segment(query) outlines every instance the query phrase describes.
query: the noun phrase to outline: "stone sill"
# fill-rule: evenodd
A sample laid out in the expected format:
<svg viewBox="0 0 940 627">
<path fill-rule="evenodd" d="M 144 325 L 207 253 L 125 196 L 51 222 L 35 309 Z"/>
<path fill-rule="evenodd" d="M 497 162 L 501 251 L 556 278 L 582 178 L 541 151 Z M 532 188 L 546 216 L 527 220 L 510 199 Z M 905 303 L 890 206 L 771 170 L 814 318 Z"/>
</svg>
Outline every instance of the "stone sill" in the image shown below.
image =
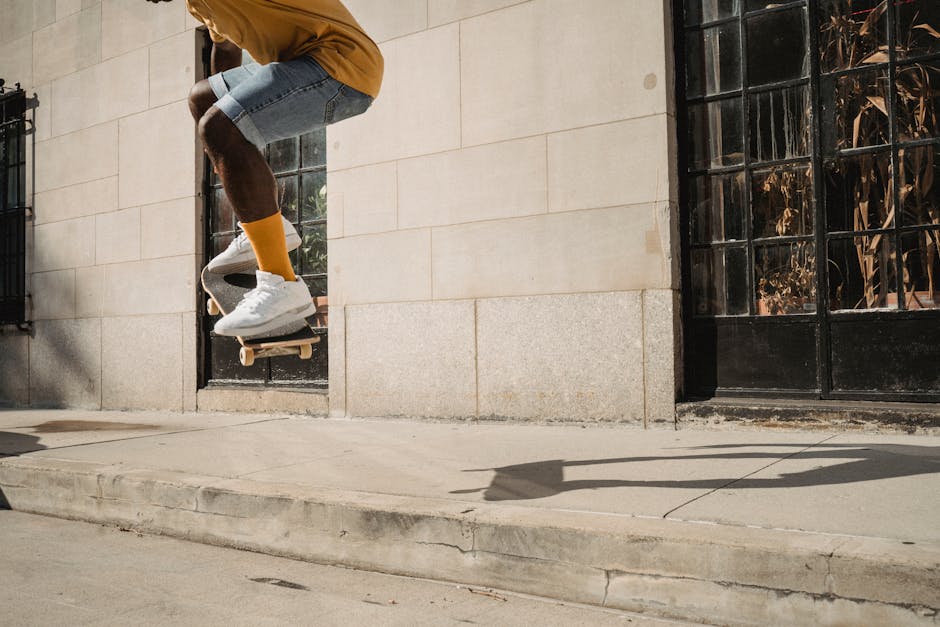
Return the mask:
<svg viewBox="0 0 940 627">
<path fill-rule="evenodd" d="M 906 403 L 739 398 L 715 398 L 711 399 L 676 403 L 676 428 L 746 428 L 827 431 L 857 431 L 881 433 L 899 433 L 925 435 L 940 435 L 940 405 L 927 403 Z"/>
<path fill-rule="evenodd" d="M 329 397 L 327 389 L 250 387 L 232 386 L 211 386 L 197 391 L 197 410 L 202 411 L 227 412 L 263 412 L 308 415 L 323 417 L 327 416 L 329 411 Z"/>
</svg>

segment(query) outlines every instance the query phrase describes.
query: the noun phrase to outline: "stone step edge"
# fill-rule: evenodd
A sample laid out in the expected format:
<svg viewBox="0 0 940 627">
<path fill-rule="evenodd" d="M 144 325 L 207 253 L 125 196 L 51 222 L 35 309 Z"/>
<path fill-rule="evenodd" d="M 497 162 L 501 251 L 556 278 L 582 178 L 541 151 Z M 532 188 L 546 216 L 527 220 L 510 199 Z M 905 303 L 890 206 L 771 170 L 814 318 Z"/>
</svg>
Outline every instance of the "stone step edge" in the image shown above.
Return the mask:
<svg viewBox="0 0 940 627">
<path fill-rule="evenodd" d="M 852 401 L 796 401 L 737 398 L 721 398 L 698 401 L 679 402 L 676 406 L 676 424 L 678 429 L 704 427 L 777 428 L 791 430 L 826 430 L 852 432 L 900 433 L 914 435 L 940 435 L 940 405 L 923 403 L 887 403 Z"/>
<path fill-rule="evenodd" d="M 940 625 L 940 545 L 910 545 L 894 540 L 745 527 L 706 523 L 348 491 L 43 458 L 0 458 L 0 507 L 21 511 L 111 525 L 193 541 L 366 570 L 505 589 L 557 599 L 707 623 L 753 625 L 785 622 L 823 624 Z"/>
</svg>

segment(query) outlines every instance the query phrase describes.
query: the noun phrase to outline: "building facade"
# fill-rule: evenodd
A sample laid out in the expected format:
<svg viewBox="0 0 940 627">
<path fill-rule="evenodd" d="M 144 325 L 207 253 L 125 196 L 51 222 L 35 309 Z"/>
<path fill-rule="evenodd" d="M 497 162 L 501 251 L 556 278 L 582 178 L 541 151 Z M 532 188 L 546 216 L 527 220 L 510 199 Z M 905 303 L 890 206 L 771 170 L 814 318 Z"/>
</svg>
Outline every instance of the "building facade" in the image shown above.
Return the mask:
<svg viewBox="0 0 940 627">
<path fill-rule="evenodd" d="M 870 17 L 894 44 L 926 19 L 892 2 L 884 12 L 834 0 L 821 9 L 803 0 L 788 3 L 645 0 L 346 0 L 346 4 L 381 47 L 387 63 L 383 92 L 368 113 L 292 143 L 268 148 L 283 195 L 306 239 L 296 263 L 329 300 L 329 339 L 317 347 L 312 366 L 276 360 L 248 372 L 235 363 L 234 343 L 210 337 L 197 272 L 234 228 L 222 194 L 206 169 L 186 101 L 191 84 L 205 75 L 205 38 L 180 1 L 154 4 L 140 0 L 0 0 L 0 76 L 34 94 L 34 218 L 28 229 L 29 333 L 7 326 L 0 338 L 0 399 L 9 404 L 120 409 L 275 409 L 341 416 L 411 416 L 672 424 L 677 398 L 714 394 L 937 400 L 938 324 L 933 299 L 936 252 L 932 190 L 900 196 L 913 182 L 912 147 L 933 156 L 932 133 L 908 136 L 895 120 L 868 148 L 852 137 L 852 120 L 888 111 L 900 120 L 903 99 L 863 100 L 831 118 L 849 136 L 829 141 L 821 97 L 829 87 L 870 71 L 883 74 L 891 94 L 920 63 L 929 75 L 936 45 L 924 38 L 909 64 L 896 52 L 830 64 L 821 44 L 826 19 L 845 19 L 856 34 Z M 857 198 L 836 202 L 836 190 L 856 189 L 844 179 L 826 188 L 827 163 L 863 159 L 869 152 L 887 158 L 888 197 L 860 223 Z M 894 208 L 917 200 L 920 223 L 886 220 Z M 865 334 L 880 334 L 879 350 L 851 351 Z M 827 250 L 828 263 L 815 263 L 815 250 Z M 779 74 L 763 76 L 759 68 L 783 66 Z M 870 372 L 851 365 L 874 359 Z"/>
</svg>

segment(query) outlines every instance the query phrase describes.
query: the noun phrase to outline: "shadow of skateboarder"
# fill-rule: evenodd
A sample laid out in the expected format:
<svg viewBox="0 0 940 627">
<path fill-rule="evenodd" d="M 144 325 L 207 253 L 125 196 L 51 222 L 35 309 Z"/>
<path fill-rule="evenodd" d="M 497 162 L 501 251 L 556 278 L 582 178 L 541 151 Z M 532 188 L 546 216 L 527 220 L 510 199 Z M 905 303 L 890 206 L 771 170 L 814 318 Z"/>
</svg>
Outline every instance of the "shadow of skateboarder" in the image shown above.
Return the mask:
<svg viewBox="0 0 940 627">
<path fill-rule="evenodd" d="M 469 494 L 482 492 L 484 501 L 528 500 L 550 497 L 567 491 L 624 487 L 685 488 L 713 490 L 731 487 L 738 489 L 772 489 L 832 485 L 940 473 L 940 447 L 930 446 L 887 444 L 824 444 L 809 447 L 805 444 L 740 444 L 696 447 L 681 450 L 702 451 L 687 455 L 669 456 L 627 457 L 589 460 L 547 460 L 487 469 L 470 469 L 463 472 L 496 472 L 488 487 L 451 491 L 450 494 Z M 741 459 L 767 459 L 770 463 L 742 477 L 670 480 L 633 480 L 626 478 L 587 480 L 564 480 L 565 468 L 594 465 L 699 460 L 737 460 Z M 820 460 L 820 465 L 811 469 L 790 473 L 782 473 L 775 477 L 758 477 L 752 476 L 784 460 Z M 800 451 L 784 456 L 771 452 L 733 450 L 760 446 L 799 447 Z"/>
</svg>

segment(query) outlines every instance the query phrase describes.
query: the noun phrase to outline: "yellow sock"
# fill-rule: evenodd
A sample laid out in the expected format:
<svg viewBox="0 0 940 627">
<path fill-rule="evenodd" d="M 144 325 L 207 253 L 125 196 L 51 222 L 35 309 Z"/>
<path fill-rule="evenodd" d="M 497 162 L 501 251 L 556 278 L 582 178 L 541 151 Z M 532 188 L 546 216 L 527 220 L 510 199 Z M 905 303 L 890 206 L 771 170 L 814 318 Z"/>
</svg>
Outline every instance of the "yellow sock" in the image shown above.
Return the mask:
<svg viewBox="0 0 940 627">
<path fill-rule="evenodd" d="M 260 220 L 242 224 L 245 233 L 252 246 L 258 262 L 259 268 L 263 271 L 280 275 L 287 281 L 292 281 L 296 279 L 287 250 L 285 234 L 280 212 Z"/>
</svg>

